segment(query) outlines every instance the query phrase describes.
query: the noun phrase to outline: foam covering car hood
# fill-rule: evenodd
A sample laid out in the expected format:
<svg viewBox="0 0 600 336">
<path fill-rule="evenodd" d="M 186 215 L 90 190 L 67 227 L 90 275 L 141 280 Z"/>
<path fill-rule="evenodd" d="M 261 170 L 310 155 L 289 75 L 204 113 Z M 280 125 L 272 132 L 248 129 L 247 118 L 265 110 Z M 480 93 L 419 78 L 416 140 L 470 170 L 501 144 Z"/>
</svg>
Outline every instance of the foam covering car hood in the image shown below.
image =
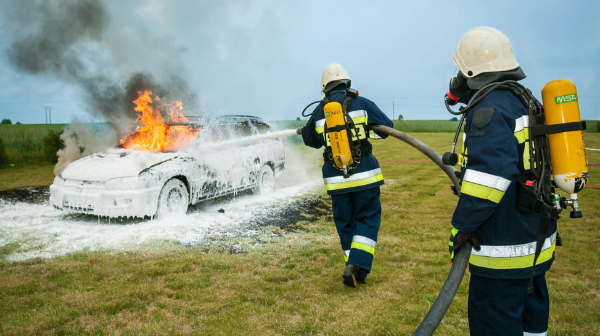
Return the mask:
<svg viewBox="0 0 600 336">
<path fill-rule="evenodd" d="M 119 149 L 111 149 L 104 153 L 99 153 L 88 156 L 75 161 L 68 165 L 61 175 L 62 178 L 75 180 L 90 181 L 99 181 L 104 182 L 114 178 L 137 176 L 143 170 L 153 165 L 173 158 L 182 154 L 180 153 L 161 153 L 147 152 Z"/>
</svg>

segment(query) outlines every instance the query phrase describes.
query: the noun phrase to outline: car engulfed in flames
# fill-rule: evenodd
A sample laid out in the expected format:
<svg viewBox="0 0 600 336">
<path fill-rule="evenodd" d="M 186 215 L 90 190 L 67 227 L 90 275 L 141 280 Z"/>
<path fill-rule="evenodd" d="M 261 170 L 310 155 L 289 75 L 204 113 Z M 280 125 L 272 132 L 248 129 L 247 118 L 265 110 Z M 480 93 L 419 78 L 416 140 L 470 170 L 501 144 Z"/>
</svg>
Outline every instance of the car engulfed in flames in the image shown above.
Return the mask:
<svg viewBox="0 0 600 336">
<path fill-rule="evenodd" d="M 186 213 L 188 206 L 205 200 L 249 189 L 256 193 L 270 192 L 274 187 L 275 179 L 285 170 L 285 152 L 282 142 L 277 139 L 261 138 L 254 140 L 249 136 L 269 132 L 269 126 L 256 117 L 246 116 L 223 116 L 211 121 L 210 129 L 204 119 L 190 120 L 181 113 L 181 104 L 166 105 L 170 110 L 170 122 L 165 122 L 155 108 L 151 106 L 152 101 L 151 92 L 143 92 L 135 103 L 141 125 L 136 128 L 136 132 L 120 140 L 123 148 L 115 148 L 76 160 L 67 166 L 50 187 L 50 204 L 56 208 L 71 212 L 110 217 L 151 217 L 177 213 Z M 199 144 L 199 131 L 211 133 L 222 142 Z M 242 139 L 225 147 L 218 144 L 231 138 Z"/>
</svg>

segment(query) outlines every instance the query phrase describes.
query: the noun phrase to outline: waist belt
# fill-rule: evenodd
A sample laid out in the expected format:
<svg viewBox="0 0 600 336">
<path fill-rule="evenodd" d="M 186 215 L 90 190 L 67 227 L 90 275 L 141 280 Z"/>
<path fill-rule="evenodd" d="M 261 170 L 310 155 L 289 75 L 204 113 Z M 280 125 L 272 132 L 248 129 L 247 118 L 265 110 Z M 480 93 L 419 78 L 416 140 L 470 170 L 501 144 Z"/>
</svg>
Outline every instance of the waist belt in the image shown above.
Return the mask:
<svg viewBox="0 0 600 336">
<path fill-rule="evenodd" d="M 371 154 L 372 154 L 372 144 L 370 144 L 366 139 L 362 139 L 360 149 L 361 153 L 361 157 L 367 156 Z M 332 151 L 331 147 L 326 147 L 326 148 L 323 154 L 323 159 L 324 157 L 325 162 L 331 162 L 330 155 L 332 155 Z"/>
</svg>

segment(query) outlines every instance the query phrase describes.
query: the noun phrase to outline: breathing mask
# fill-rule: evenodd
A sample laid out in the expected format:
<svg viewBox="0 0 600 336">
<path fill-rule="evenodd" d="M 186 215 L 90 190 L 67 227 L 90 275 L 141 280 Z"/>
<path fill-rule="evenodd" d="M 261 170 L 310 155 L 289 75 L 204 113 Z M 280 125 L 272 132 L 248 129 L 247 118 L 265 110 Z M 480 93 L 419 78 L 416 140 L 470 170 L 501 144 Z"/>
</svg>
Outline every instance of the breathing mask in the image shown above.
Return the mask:
<svg viewBox="0 0 600 336">
<path fill-rule="evenodd" d="M 456 75 L 450 79 L 449 90 L 445 98 L 449 105 L 453 106 L 457 104 L 461 96 L 470 89 L 467 83 L 467 78 L 463 76 L 463 75 L 459 70 Z"/>
</svg>

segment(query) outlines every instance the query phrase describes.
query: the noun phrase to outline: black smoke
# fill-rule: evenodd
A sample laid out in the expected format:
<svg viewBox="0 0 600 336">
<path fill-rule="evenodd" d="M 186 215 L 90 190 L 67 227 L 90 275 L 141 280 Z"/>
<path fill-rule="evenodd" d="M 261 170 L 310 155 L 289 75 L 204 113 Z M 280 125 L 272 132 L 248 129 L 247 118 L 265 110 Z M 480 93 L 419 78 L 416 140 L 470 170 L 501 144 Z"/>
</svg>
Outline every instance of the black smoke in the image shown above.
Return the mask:
<svg viewBox="0 0 600 336">
<path fill-rule="evenodd" d="M 88 111 L 94 115 L 103 117 L 114 122 L 117 128 L 126 120 L 134 120 L 136 115 L 131 102 L 137 97 L 138 91 L 151 90 L 162 99 L 172 99 L 183 100 L 186 112 L 197 105 L 196 97 L 180 74 L 161 75 L 163 79 L 159 82 L 151 69 L 131 74 L 124 74 L 120 65 L 115 63 L 105 39 L 107 29 L 111 23 L 111 16 L 105 3 L 100 0 L 36 0 L 28 1 L 14 0 L 2 2 L 1 8 L 5 15 L 6 23 L 10 28 L 8 33 L 11 42 L 5 52 L 10 65 L 20 72 L 30 75 L 45 76 L 73 84 L 80 90 Z M 141 57 L 154 57 L 150 49 L 147 53 L 140 53 Z M 177 57 L 170 57 L 170 62 Z"/>
</svg>

